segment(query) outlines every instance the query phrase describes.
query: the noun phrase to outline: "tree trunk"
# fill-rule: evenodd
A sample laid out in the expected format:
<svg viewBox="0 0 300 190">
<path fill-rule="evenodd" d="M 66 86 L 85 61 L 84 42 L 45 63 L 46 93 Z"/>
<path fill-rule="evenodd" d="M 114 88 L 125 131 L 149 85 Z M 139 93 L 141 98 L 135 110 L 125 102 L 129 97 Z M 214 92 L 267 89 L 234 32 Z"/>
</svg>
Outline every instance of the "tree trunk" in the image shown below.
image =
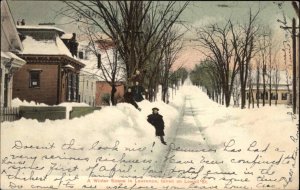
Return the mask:
<svg viewBox="0 0 300 190">
<path fill-rule="evenodd" d="M 263 69 L 263 106 L 265 106 L 266 91 L 265 75 L 265 70 L 266 68 L 264 64 Z"/>
<path fill-rule="evenodd" d="M 251 91 L 252 103 L 252 108 L 254 108 L 254 98 L 253 89 L 251 87 Z"/>
<path fill-rule="evenodd" d="M 259 78 L 260 80 L 260 73 L 259 66 L 257 66 L 257 76 L 256 80 L 257 78 L 256 85 L 256 94 L 257 106 L 259 109 L 259 105 L 260 101 L 259 102 L 260 98 L 260 92 L 259 87 L 260 89 L 260 83 L 259 85 L 260 81 Z"/>
<path fill-rule="evenodd" d="M 248 98 L 248 109 L 250 109 L 251 102 L 251 98 L 250 93 L 252 93 L 250 86 L 249 85 Z"/>
<path fill-rule="evenodd" d="M 269 96 L 270 94 L 269 101 L 269 106 L 271 106 L 272 96 L 271 98 L 272 90 L 271 77 L 271 70 L 270 72 L 270 76 L 269 79 L 270 77 L 269 88 Z"/>
<path fill-rule="evenodd" d="M 246 104 L 246 92 L 245 85 L 241 84 L 241 109 L 244 109 Z"/>
<path fill-rule="evenodd" d="M 112 84 L 111 97 L 110 97 L 112 105 L 116 105 L 115 94 L 117 90 L 116 91 L 116 87 L 115 84 Z"/>
</svg>

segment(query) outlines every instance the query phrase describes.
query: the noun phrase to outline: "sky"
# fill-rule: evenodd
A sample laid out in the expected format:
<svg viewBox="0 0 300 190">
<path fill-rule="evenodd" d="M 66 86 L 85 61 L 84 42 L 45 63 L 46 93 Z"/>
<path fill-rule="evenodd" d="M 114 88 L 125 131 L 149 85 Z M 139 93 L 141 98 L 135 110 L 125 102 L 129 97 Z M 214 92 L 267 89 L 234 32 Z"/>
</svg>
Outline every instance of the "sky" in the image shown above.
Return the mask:
<svg viewBox="0 0 300 190">
<path fill-rule="evenodd" d="M 285 14 L 288 21 L 288 25 L 291 25 L 291 19 L 296 16 L 295 12 L 290 1 L 214 1 L 191 1 L 187 8 L 180 17 L 180 20 L 185 22 L 188 27 L 200 27 L 210 23 L 219 22 L 223 22 L 229 18 L 241 23 L 246 21 L 249 8 L 255 11 L 259 8 L 262 10 L 259 16 L 259 22 L 264 25 L 270 26 L 274 31 L 275 35 L 280 39 L 284 40 L 285 32 L 280 28 L 280 24 L 277 19 L 283 20 L 283 13 Z M 24 18 L 27 25 L 36 25 L 39 23 L 55 23 L 56 26 L 64 30 L 68 33 L 76 32 L 77 28 L 76 24 L 67 24 L 68 20 L 65 18 L 57 15 L 57 11 L 65 5 L 63 2 L 57 1 L 51 1 L 9 0 L 9 5 L 15 21 Z M 186 45 L 179 59 L 177 60 L 176 65 L 183 65 L 188 68 L 193 68 L 194 65 L 200 62 L 204 57 L 200 52 L 194 49 L 194 43 L 190 40 L 195 38 L 193 32 L 187 31 L 185 37 L 186 41 Z M 181 6 L 183 2 L 178 2 L 177 6 Z M 281 8 L 277 5 L 281 3 Z"/>
</svg>

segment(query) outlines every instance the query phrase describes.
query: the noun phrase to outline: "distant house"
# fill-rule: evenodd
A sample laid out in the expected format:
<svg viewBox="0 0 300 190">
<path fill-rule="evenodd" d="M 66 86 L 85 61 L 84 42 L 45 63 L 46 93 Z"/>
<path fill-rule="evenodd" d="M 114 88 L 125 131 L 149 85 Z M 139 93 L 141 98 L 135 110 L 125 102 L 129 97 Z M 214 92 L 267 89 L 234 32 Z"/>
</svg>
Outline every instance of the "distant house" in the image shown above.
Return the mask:
<svg viewBox="0 0 300 190">
<path fill-rule="evenodd" d="M 16 55 L 16 54 L 23 51 L 23 47 L 16 28 L 15 26 L 15 22 L 12 16 L 8 5 L 6 0 L 2 0 L 1 3 L 1 57 L 0 80 L 0 101 L 1 107 L 9 107 L 11 106 L 13 82 L 14 78 L 14 73 L 21 67 L 27 62 Z"/>
<path fill-rule="evenodd" d="M 111 72 L 111 66 L 117 61 L 116 51 L 115 51 L 113 42 L 110 40 L 99 40 L 95 42 L 96 46 L 94 49 L 88 41 L 81 41 L 79 44 L 78 54 L 77 58 L 87 66 L 81 70 L 80 73 L 79 89 L 80 101 L 91 105 L 92 106 L 99 106 L 104 105 L 108 103 L 107 101 L 110 96 L 112 87 L 108 82 L 110 82 L 112 77 Z M 122 98 L 124 94 L 124 86 L 122 82 L 123 76 L 123 71 L 118 62 L 116 77 L 117 85 L 116 89 L 115 98 L 118 99 Z M 100 64 L 103 66 L 101 70 Z M 104 70 L 105 74 L 102 74 Z"/>
<path fill-rule="evenodd" d="M 95 98 L 96 94 L 96 80 L 97 82 L 98 78 L 96 75 L 100 72 L 98 68 L 97 67 L 97 60 L 90 50 L 89 49 L 89 43 L 86 41 L 81 41 L 83 42 L 79 43 L 78 54 L 77 56 L 80 61 L 86 65 L 85 68 L 81 69 L 80 73 L 79 88 L 79 101 L 82 102 L 89 104 L 91 106 L 96 106 Z"/>
<path fill-rule="evenodd" d="M 110 98 L 112 87 L 105 81 L 97 81 L 96 84 L 96 105 L 107 105 L 108 102 L 106 102 L 108 97 L 109 98 Z M 115 94 L 115 98 L 117 101 L 117 102 L 121 100 L 123 98 L 125 91 L 125 87 L 124 82 L 117 82 L 116 85 L 117 85 L 116 90 L 117 90 Z"/>
<path fill-rule="evenodd" d="M 24 48 L 23 52 L 18 54 L 23 59 L 27 62 L 20 70 L 16 72 L 13 88 L 13 98 L 17 98 L 28 101 L 34 101 L 51 105 L 58 104 L 62 102 L 78 102 L 79 98 L 78 94 L 79 88 L 79 72 L 84 66 L 84 64 L 77 60 L 76 57 L 72 57 L 76 54 L 76 38 L 72 40 L 75 44 L 65 44 L 60 37 L 65 33 L 61 29 L 51 26 L 29 26 L 25 25 L 23 26 L 17 26 L 18 31 L 20 34 Z"/>
<path fill-rule="evenodd" d="M 270 94 L 269 78 L 266 74 L 265 80 L 266 78 L 266 87 L 265 100 L 266 104 L 269 103 L 270 98 L 273 105 L 277 99 L 277 104 L 291 104 L 292 98 L 291 100 L 292 92 L 292 79 L 290 75 L 290 74 L 285 71 L 280 71 L 277 78 L 277 83 L 273 72 L 272 76 L 273 75 L 271 79 L 271 92 Z M 254 83 L 252 89 L 254 100 L 255 104 L 256 103 L 258 98 L 261 103 L 263 99 L 263 85 L 262 80 L 263 82 L 262 76 L 260 76 L 259 91 L 258 93 L 257 88 L 257 87 L 255 81 Z M 249 95 L 251 95 L 251 91 L 249 94 L 249 88 L 247 88 L 246 91 L 247 100 L 249 99 Z M 256 79 L 252 80 L 256 81 Z"/>
</svg>

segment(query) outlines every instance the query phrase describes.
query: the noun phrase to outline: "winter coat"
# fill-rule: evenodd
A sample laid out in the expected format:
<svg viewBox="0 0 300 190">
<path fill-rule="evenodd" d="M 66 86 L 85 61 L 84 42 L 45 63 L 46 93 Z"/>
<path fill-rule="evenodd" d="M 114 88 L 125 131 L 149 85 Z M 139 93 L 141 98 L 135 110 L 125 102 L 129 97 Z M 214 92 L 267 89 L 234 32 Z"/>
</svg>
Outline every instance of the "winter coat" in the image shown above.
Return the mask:
<svg viewBox="0 0 300 190">
<path fill-rule="evenodd" d="M 133 75 L 130 79 L 130 80 L 134 85 L 135 83 L 136 82 L 142 83 L 143 82 L 142 75 L 140 74 L 137 74 Z"/>
<path fill-rule="evenodd" d="M 134 86 L 132 87 L 133 97 L 136 102 L 139 102 L 145 99 L 143 97 L 142 95 L 144 92 L 145 91 L 143 87 L 139 85 L 138 86 Z"/>
<path fill-rule="evenodd" d="M 136 108 L 138 108 L 138 106 L 133 97 L 133 96 L 132 92 L 126 92 L 124 95 L 124 100 L 126 103 L 130 103 L 131 104 Z"/>
<path fill-rule="evenodd" d="M 166 135 L 164 133 L 164 125 L 163 116 L 157 113 L 158 114 L 153 114 L 155 113 L 148 115 L 148 117 L 147 121 L 155 127 L 156 131 L 156 136 L 162 136 Z"/>
</svg>

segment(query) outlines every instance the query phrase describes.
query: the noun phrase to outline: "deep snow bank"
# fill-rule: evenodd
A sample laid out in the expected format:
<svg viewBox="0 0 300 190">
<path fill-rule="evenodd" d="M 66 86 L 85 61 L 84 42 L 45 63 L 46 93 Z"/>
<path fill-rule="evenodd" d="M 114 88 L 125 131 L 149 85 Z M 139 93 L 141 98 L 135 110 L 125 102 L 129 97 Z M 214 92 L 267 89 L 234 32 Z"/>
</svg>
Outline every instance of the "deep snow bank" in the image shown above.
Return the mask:
<svg viewBox="0 0 300 190">
<path fill-rule="evenodd" d="M 246 144 L 254 140 L 264 143 L 272 142 L 273 146 L 285 144 L 288 145 L 293 143 L 290 138 L 285 137 L 295 136 L 298 130 L 296 125 L 299 120 L 298 118 L 294 119 L 290 116 L 291 109 L 285 105 L 270 106 L 268 105 L 258 108 L 257 107 L 248 109 L 248 108 L 243 109 L 231 107 L 226 107 L 225 105 L 221 105 L 209 99 L 205 92 L 204 92 L 199 88 L 195 86 L 184 86 L 181 91 L 184 94 L 189 96 L 192 100 L 191 102 L 187 101 L 187 105 L 191 104 L 194 109 L 198 125 L 203 128 L 203 134 L 207 137 L 211 144 L 222 144 L 227 140 L 233 138 L 238 140 L 242 144 Z"/>
<path fill-rule="evenodd" d="M 147 115 L 152 114 L 152 107 L 157 107 L 161 110 L 159 112 L 163 117 L 165 124 L 165 133 L 168 134 L 168 131 L 172 130 L 173 124 L 176 123 L 179 113 L 176 107 L 166 104 L 160 101 L 152 103 L 146 100 L 145 100 L 137 104 L 143 109 L 139 111 L 129 104 L 125 103 L 121 103 L 116 106 L 110 106 L 104 107 L 100 110 L 79 118 L 75 118 L 71 120 L 58 120 L 54 121 L 48 120 L 44 122 L 38 122 L 37 120 L 27 119 L 23 118 L 14 122 L 5 122 L 1 124 L 1 135 L 2 147 L 11 147 L 12 138 L 24 141 L 30 139 L 30 142 L 35 143 L 41 142 L 42 138 L 44 142 L 55 141 L 59 144 L 61 144 L 76 138 L 76 142 L 84 146 L 90 146 L 90 143 L 98 140 L 107 145 L 114 144 L 117 140 L 120 144 L 120 146 L 141 146 L 143 145 L 160 147 L 162 146 L 159 139 L 155 135 L 155 128 L 147 122 Z M 27 106 L 48 106 L 44 104 L 38 104 L 34 102 L 27 102 L 16 99 L 12 102 L 14 106 L 26 105 Z M 89 106 L 82 103 L 63 103 L 57 106 L 66 106 L 68 112 L 72 106 Z M 180 93 L 179 96 L 174 99 L 173 104 L 178 107 L 182 106 L 182 103 Z M 153 152 L 151 156 L 155 156 Z"/>
</svg>

